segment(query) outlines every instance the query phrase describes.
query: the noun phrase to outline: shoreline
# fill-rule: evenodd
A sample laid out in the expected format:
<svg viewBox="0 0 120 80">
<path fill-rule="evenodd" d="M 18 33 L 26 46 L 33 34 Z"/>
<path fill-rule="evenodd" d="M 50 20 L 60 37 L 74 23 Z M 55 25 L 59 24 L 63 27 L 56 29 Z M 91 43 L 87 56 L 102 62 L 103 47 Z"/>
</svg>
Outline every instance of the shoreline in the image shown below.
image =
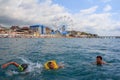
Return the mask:
<svg viewBox="0 0 120 80">
<path fill-rule="evenodd" d="M 3 35 L 1 36 L 0 34 L 0 38 L 107 38 L 114 39 L 112 38 L 119 39 L 120 37 L 120 36 L 96 36 L 98 37 L 90 36 L 82 36 L 76 37 L 66 36 L 62 36 L 58 35 L 60 36 L 56 35 L 44 35 L 36 36 L 30 35 L 26 35 L 22 36 L 24 35 L 20 36 L 22 35 L 16 36 L 7 35 Z"/>
<path fill-rule="evenodd" d="M 7 34 L 0 34 L 0 38 L 120 38 L 120 36 L 100 36 L 86 35 L 78 35 L 80 36 L 75 35 L 73 36 L 67 35 L 53 34 L 38 34 L 40 35 L 36 34 L 38 35 L 32 34 L 11 34 L 5 33 Z"/>
</svg>

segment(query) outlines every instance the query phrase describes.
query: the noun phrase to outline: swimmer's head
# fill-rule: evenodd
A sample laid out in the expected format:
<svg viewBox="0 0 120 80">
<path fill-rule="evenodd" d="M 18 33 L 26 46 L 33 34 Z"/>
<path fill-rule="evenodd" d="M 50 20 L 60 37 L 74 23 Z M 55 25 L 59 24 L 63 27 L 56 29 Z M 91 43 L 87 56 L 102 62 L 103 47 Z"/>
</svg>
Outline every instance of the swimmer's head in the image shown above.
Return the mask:
<svg viewBox="0 0 120 80">
<path fill-rule="evenodd" d="M 49 68 L 50 69 L 54 69 L 54 65 L 53 62 L 48 62 L 48 64 L 47 64 Z"/>
<path fill-rule="evenodd" d="M 102 57 L 101 56 L 97 56 L 96 59 L 96 63 L 98 64 L 102 64 Z"/>
<path fill-rule="evenodd" d="M 27 69 L 28 68 L 28 64 L 23 64 L 21 65 L 23 69 L 23 71 Z"/>
<path fill-rule="evenodd" d="M 100 56 L 95 57 L 98 58 L 102 60 L 102 57 Z"/>
</svg>

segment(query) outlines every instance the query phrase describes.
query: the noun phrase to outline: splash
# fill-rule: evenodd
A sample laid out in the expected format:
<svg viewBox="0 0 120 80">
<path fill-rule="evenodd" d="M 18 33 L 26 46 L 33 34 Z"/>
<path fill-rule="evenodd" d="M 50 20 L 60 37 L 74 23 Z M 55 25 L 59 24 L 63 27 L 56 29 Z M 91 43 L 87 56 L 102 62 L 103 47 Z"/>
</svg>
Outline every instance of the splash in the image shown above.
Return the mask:
<svg viewBox="0 0 120 80">
<path fill-rule="evenodd" d="M 19 57 L 23 62 L 24 63 L 28 64 L 28 72 L 36 72 L 41 73 L 42 69 L 43 69 L 43 65 L 42 64 L 37 62 L 35 63 L 34 63 L 27 59 L 23 57 Z"/>
<path fill-rule="evenodd" d="M 28 64 L 28 68 L 25 70 L 27 71 L 21 72 L 13 70 L 10 70 L 6 71 L 6 73 L 8 76 L 19 75 L 23 75 L 29 73 L 34 73 L 41 74 L 41 73 L 43 69 L 43 65 L 42 64 L 37 62 L 35 63 L 34 63 L 27 59 L 22 57 L 19 57 L 19 59 L 20 59 L 24 62 L 22 63 Z"/>
</svg>

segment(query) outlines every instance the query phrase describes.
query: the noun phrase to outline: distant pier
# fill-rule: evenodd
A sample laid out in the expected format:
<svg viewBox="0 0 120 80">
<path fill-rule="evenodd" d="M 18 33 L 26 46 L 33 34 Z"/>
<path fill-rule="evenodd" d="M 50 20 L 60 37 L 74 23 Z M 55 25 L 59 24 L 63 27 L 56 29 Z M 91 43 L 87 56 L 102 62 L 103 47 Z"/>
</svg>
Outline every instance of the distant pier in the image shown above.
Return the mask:
<svg viewBox="0 0 120 80">
<path fill-rule="evenodd" d="M 96 38 L 111 38 L 109 39 L 114 38 L 120 38 L 120 36 L 99 36 Z"/>
</svg>

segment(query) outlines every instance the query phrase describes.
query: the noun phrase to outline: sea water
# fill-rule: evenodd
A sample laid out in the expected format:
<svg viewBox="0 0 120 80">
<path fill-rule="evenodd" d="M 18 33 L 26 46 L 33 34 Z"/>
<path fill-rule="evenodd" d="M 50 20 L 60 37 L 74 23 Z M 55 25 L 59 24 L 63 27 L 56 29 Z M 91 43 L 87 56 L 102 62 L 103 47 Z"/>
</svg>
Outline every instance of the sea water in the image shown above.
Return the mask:
<svg viewBox="0 0 120 80">
<path fill-rule="evenodd" d="M 0 66 L 5 63 L 12 61 L 19 63 L 19 64 L 26 63 L 30 66 L 28 67 L 29 73 L 26 74 L 18 72 L 16 67 L 15 67 L 12 65 L 11 65 L 5 69 L 1 69 L 0 67 L 0 80 L 120 80 L 120 39 L 101 39 L 93 38 L 89 39 L 85 38 L 49 38 L 41 39 L 35 38 L 37 39 L 27 38 L 0 38 Z M 55 60 L 58 62 L 56 63 L 60 63 L 64 64 L 64 68 L 63 68 L 56 70 L 45 70 L 44 67 L 44 63 L 50 60 Z M 106 61 L 108 64 L 100 66 L 99 66 L 92 64 L 96 60 L 96 56 L 98 56 L 98 55 L 102 56 L 104 61 Z"/>
</svg>

